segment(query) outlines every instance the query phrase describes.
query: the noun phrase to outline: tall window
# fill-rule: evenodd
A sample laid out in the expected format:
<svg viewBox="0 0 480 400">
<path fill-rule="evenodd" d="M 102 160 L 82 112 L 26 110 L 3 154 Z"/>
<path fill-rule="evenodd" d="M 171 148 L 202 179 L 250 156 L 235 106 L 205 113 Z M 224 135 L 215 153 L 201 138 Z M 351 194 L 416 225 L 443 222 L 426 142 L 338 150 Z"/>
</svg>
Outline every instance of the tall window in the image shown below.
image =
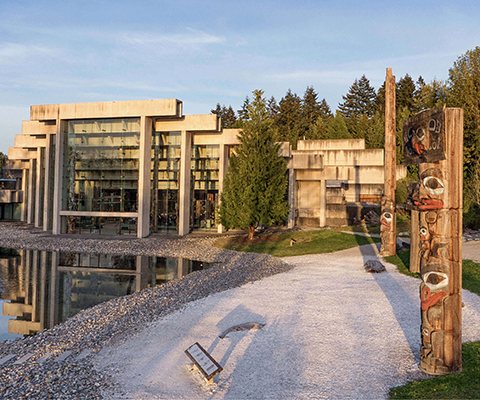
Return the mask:
<svg viewBox="0 0 480 400">
<path fill-rule="evenodd" d="M 140 139 L 140 118 L 128 118 L 126 119 L 77 120 L 68 122 L 68 144 L 65 148 L 64 165 L 64 193 L 63 210 L 74 211 L 127 212 L 136 212 L 138 208 L 139 147 Z"/>
<path fill-rule="evenodd" d="M 216 213 L 216 209 L 218 205 L 219 197 L 218 191 L 219 187 L 219 145 L 194 145 L 192 148 L 192 153 L 191 168 L 193 192 L 191 210 L 191 228 L 194 230 L 211 230 L 216 229 L 218 223 Z"/>
<path fill-rule="evenodd" d="M 151 189 L 151 214 L 150 218 L 151 230 L 154 232 L 171 233 L 178 233 L 179 211 L 179 181 L 181 132 L 154 132 L 152 136 Z"/>
</svg>

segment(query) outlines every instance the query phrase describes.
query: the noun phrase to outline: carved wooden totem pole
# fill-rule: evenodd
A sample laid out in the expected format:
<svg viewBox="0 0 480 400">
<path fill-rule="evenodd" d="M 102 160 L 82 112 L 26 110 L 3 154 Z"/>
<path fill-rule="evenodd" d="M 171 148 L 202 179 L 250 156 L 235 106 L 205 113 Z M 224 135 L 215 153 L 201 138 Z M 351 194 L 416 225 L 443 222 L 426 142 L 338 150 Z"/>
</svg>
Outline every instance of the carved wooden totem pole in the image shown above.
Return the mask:
<svg viewBox="0 0 480 400">
<path fill-rule="evenodd" d="M 387 67 L 387 74 L 385 82 L 385 170 L 384 174 L 385 178 L 384 195 L 382 198 L 381 207 L 380 230 L 381 228 L 381 245 L 380 254 L 383 256 L 391 256 L 396 254 L 396 206 L 395 202 L 396 180 L 396 136 L 395 83 L 395 78 L 392 74 L 392 69 Z"/>
<path fill-rule="evenodd" d="M 462 211 L 463 173 L 463 110 L 451 108 L 438 107 L 433 109 L 423 111 L 408 119 L 403 124 L 405 165 L 419 164 L 419 182 L 409 187 L 409 208 L 418 211 L 418 227 L 412 229 L 412 235 L 418 235 L 417 246 L 410 251 L 418 253 L 410 260 L 417 260 L 422 280 L 420 289 L 422 322 L 421 329 L 421 349 L 420 369 L 427 373 L 437 375 L 453 373 L 461 371 L 461 280 L 462 254 Z"/>
</svg>

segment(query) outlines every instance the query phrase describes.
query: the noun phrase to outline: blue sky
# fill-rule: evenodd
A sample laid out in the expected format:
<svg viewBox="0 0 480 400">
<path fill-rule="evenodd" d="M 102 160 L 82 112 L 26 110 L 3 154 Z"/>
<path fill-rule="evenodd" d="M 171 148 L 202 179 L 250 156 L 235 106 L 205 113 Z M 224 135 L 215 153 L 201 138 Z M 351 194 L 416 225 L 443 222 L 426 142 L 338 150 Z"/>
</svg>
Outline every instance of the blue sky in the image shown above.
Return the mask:
<svg viewBox="0 0 480 400">
<path fill-rule="evenodd" d="M 5 153 L 14 143 L 14 135 L 21 132 L 21 121 L 29 119 L 29 106 L 35 104 L 174 98 L 184 101 L 184 114 L 206 114 L 219 103 L 239 109 L 245 98 L 255 89 L 264 89 L 266 97 L 275 96 L 278 102 L 289 89 L 302 96 L 307 86 L 312 86 L 334 111 L 355 79 L 365 75 L 376 89 L 384 82 L 386 67 L 391 67 L 397 80 L 407 73 L 415 80 L 421 75 L 428 82 L 432 79 L 447 80 L 448 71 L 459 56 L 480 44 L 480 4 L 476 1 L 405 1 L 401 2 L 340 0 L 332 1 L 232 1 L 78 0 L 0 0 L 0 151 Z"/>
</svg>

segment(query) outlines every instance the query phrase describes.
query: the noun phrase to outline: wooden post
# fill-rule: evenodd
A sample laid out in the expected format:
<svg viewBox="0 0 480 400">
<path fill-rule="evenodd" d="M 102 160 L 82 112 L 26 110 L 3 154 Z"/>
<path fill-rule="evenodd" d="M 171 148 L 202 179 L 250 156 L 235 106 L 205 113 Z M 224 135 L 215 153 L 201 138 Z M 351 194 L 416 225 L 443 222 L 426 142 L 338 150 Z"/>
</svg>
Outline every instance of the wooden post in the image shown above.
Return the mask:
<svg viewBox="0 0 480 400">
<path fill-rule="evenodd" d="M 381 204 L 382 208 L 380 221 L 381 237 L 381 245 L 380 254 L 383 256 L 391 256 L 396 254 L 396 206 L 395 202 L 396 180 L 396 120 L 395 97 L 395 78 L 392 74 L 392 69 L 387 67 L 387 73 L 385 83 L 385 173 L 384 171 L 385 183 L 384 194 Z"/>
<path fill-rule="evenodd" d="M 419 223 L 419 211 L 411 209 L 411 232 L 410 239 L 411 237 L 410 248 L 410 258 L 409 271 L 413 273 L 420 273 L 420 263 L 418 258 L 420 251 Z"/>
<path fill-rule="evenodd" d="M 437 107 L 420 113 L 406 120 L 403 125 L 405 156 L 405 165 L 419 164 L 419 180 L 416 186 L 411 188 L 409 195 L 410 207 L 419 211 L 418 226 L 418 261 L 422 281 L 420 289 L 422 322 L 421 329 L 421 349 L 420 369 L 430 374 L 439 375 L 460 372 L 462 367 L 461 354 L 461 297 L 462 233 L 463 149 L 463 110 L 450 108 Z"/>
</svg>

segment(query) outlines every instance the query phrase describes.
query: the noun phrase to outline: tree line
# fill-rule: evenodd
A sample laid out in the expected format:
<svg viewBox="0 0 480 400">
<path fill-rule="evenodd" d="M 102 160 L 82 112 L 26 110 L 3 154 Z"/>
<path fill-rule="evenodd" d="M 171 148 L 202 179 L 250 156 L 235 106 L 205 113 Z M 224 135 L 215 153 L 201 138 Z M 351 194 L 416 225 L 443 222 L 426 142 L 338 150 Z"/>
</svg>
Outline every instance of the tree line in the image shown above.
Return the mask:
<svg viewBox="0 0 480 400">
<path fill-rule="evenodd" d="M 302 97 L 290 90 L 278 101 L 272 96 L 266 102 L 266 112 L 275 141 L 289 141 L 296 150 L 297 141 L 303 139 L 365 139 L 366 148 L 383 148 L 385 136 L 385 89 L 384 84 L 378 89 L 374 88 L 367 77 L 364 75 L 354 81 L 334 113 L 324 98 L 322 100 L 312 85 L 307 87 Z M 448 79 L 444 81 L 435 79 L 428 83 L 420 76 L 415 80 L 407 74 L 396 81 L 396 89 L 397 160 L 399 164 L 403 163 L 403 142 L 402 122 L 419 111 L 441 105 L 462 108 L 464 112 L 464 214 L 466 224 L 480 229 L 480 46 L 458 57 L 449 71 Z M 240 110 L 234 111 L 232 107 L 218 104 L 210 111 L 222 117 L 222 128 L 243 128 L 245 123 L 249 118 L 248 112 L 251 100 L 247 95 Z"/>
</svg>

